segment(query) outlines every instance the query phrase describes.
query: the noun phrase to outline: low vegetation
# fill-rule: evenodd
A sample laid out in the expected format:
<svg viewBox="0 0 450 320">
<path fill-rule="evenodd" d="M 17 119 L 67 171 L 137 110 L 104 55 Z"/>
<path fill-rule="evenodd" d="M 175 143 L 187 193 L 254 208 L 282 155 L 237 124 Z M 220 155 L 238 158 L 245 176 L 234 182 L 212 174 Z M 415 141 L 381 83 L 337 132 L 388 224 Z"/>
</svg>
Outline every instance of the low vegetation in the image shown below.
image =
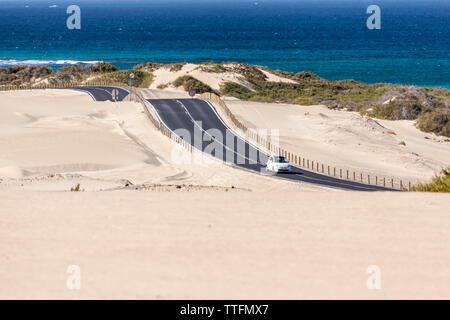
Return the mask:
<svg viewBox="0 0 450 320">
<path fill-rule="evenodd" d="M 150 73 L 155 71 L 160 68 L 164 66 L 163 64 L 150 62 L 145 62 L 147 63 L 142 63 L 138 65 L 136 65 L 133 69 L 141 71 L 151 72 Z"/>
<path fill-rule="evenodd" d="M 177 72 L 182 70 L 182 69 L 187 63 L 188 62 L 184 62 L 180 63 L 175 63 L 164 65 L 164 67 L 169 69 L 169 71 L 173 72 Z"/>
<path fill-rule="evenodd" d="M 211 87 L 195 78 L 186 75 L 178 78 L 172 84 L 176 87 L 180 87 L 182 86 L 185 91 L 189 91 L 193 90 L 201 94 L 201 93 L 210 92 L 215 92 Z"/>
<path fill-rule="evenodd" d="M 57 84 L 73 82 L 106 81 L 111 81 L 123 83 L 127 83 L 131 72 L 135 73 L 135 82 L 137 87 L 148 87 L 153 80 L 153 76 L 150 72 L 142 71 L 138 69 L 128 70 L 119 70 L 113 65 L 103 62 L 88 65 L 84 64 L 69 65 L 61 67 L 55 73 L 51 68 L 43 66 L 14 66 L 6 68 L 0 68 L 0 85 L 32 85 L 36 84 L 40 81 L 46 81 L 50 84 Z"/>
<path fill-rule="evenodd" d="M 84 192 L 84 189 L 81 189 L 81 188 L 80 184 L 75 185 L 77 186 L 71 188 L 70 191 L 73 192 Z"/>
<path fill-rule="evenodd" d="M 446 192 L 446 193 L 450 192 L 450 166 L 449 168 L 442 170 L 441 174 L 438 176 L 434 177 L 430 183 L 423 184 L 419 184 L 419 185 L 412 188 L 411 191 L 420 192 Z"/>
<path fill-rule="evenodd" d="M 26 85 L 31 84 L 37 81 L 47 78 L 53 74 L 55 74 L 51 68 L 44 66 L 11 66 L 6 68 L 0 68 L 0 85 L 11 85 L 15 86 Z"/>
<path fill-rule="evenodd" d="M 244 100 L 300 104 L 305 105 L 323 104 L 332 109 L 340 109 L 359 112 L 364 115 L 382 119 L 395 120 L 417 120 L 417 126 L 420 130 L 450 137 L 450 90 L 439 88 L 425 88 L 381 83 L 377 84 L 367 84 L 352 80 L 326 80 L 310 72 L 304 72 L 294 73 L 260 67 L 237 64 L 232 69 L 236 72 L 240 73 L 251 86 L 251 88 L 232 82 L 223 83 L 220 91 L 222 95 L 232 96 Z M 268 82 L 262 70 L 295 81 L 295 83 L 281 82 Z"/>
<path fill-rule="evenodd" d="M 120 70 L 104 74 L 94 79 L 95 81 L 116 82 L 120 83 L 127 84 L 129 80 L 130 73 L 133 73 L 135 75 L 134 80 L 136 87 L 145 88 L 149 87 L 153 81 L 153 74 L 143 71 L 136 70 Z"/>
<path fill-rule="evenodd" d="M 422 115 L 418 118 L 416 126 L 421 130 L 425 132 L 431 132 L 435 133 L 439 135 L 450 137 L 450 108 L 439 108 L 441 109 L 432 110 Z"/>
<path fill-rule="evenodd" d="M 214 63 L 215 62 L 207 62 L 209 63 L 205 63 L 199 66 L 200 70 L 204 71 L 202 72 L 215 73 L 224 73 L 228 71 L 223 65 Z"/>
</svg>

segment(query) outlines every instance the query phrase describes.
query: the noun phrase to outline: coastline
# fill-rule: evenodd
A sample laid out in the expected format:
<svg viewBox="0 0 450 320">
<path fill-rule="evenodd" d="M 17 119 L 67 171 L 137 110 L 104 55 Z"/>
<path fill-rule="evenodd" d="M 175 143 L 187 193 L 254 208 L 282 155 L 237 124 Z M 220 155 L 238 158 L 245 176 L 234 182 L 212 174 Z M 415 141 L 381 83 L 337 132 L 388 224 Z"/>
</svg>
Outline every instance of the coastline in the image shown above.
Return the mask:
<svg viewBox="0 0 450 320">
<path fill-rule="evenodd" d="M 329 77 L 325 74 L 309 70 L 307 62 L 303 68 L 297 67 L 293 69 L 285 68 L 277 68 L 278 63 L 268 63 L 263 61 L 260 63 L 252 63 L 252 61 L 239 61 L 233 58 L 217 61 L 208 60 L 170 59 L 154 59 L 150 58 L 134 59 L 107 59 L 95 57 L 87 58 L 75 58 L 62 56 L 54 59 L 22 58 L 4 58 L 0 59 L 0 68 L 5 68 L 13 66 L 46 66 L 51 68 L 55 71 L 65 66 L 82 65 L 91 65 L 101 62 L 105 62 L 114 65 L 120 70 L 126 70 L 131 69 L 135 66 L 144 63 L 150 62 L 165 64 L 185 63 L 200 64 L 211 62 L 220 64 L 232 61 L 254 65 L 259 65 L 266 68 L 273 69 L 279 69 L 284 71 L 297 73 L 303 71 L 313 72 L 317 74 L 321 77 L 330 80 L 346 80 L 350 79 L 363 82 L 369 84 L 381 83 L 386 84 L 412 86 L 434 88 L 441 88 L 450 90 L 450 83 L 447 77 L 442 77 L 446 82 L 441 84 L 433 83 L 418 83 L 410 82 L 406 79 L 399 82 L 377 81 L 370 81 L 369 73 L 366 77 L 349 77 L 345 78 L 339 77 Z M 324 61 L 324 65 L 330 62 Z M 450 69 L 450 61 L 449 66 Z"/>
</svg>

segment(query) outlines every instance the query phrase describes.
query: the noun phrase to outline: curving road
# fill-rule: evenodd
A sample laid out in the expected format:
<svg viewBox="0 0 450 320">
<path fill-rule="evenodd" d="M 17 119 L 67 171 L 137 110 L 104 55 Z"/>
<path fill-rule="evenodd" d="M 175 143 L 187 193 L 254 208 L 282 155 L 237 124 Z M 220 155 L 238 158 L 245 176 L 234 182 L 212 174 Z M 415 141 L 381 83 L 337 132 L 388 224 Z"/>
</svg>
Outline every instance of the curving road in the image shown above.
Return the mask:
<svg viewBox="0 0 450 320">
<path fill-rule="evenodd" d="M 269 155 L 246 141 L 237 135 L 225 125 L 213 106 L 208 101 L 197 99 L 149 99 L 148 101 L 153 107 L 164 124 L 177 135 L 197 149 L 207 153 L 218 159 L 234 166 L 260 174 L 267 175 L 294 181 L 300 181 L 326 187 L 357 191 L 397 191 L 392 189 L 377 186 L 373 186 L 351 181 L 339 179 L 304 170 L 297 167 L 292 167 L 292 173 L 268 173 L 264 167 Z M 112 101 L 112 89 L 119 89 L 119 102 L 128 95 L 128 91 L 121 88 L 107 87 L 77 87 L 72 89 L 88 92 L 95 101 Z"/>
<path fill-rule="evenodd" d="M 112 95 L 112 91 L 115 89 L 119 90 L 118 91 L 118 97 L 117 101 L 122 101 L 126 98 L 125 97 L 129 95 L 128 91 L 122 88 L 117 87 L 101 86 L 90 86 L 86 87 L 74 87 L 64 88 L 67 89 L 76 90 L 86 92 L 91 95 L 92 98 L 96 101 L 114 101 Z"/>
</svg>

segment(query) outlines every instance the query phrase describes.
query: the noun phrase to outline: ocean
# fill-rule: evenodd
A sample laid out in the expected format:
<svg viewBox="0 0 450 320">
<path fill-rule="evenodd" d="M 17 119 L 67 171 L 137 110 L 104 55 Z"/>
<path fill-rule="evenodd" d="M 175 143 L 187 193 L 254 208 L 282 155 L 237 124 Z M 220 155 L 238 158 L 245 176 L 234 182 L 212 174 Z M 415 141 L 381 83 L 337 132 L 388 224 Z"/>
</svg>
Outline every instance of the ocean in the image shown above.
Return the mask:
<svg viewBox="0 0 450 320">
<path fill-rule="evenodd" d="M 450 0 L 413 1 L 305 0 L 271 0 L 185 1 L 136 0 L 118 1 L 106 0 L 80 1 L 0 0 L 0 66 L 23 64 L 42 64 L 57 68 L 66 64 L 106 61 L 124 69 L 144 61 L 168 63 L 177 62 L 234 61 L 265 66 L 294 72 L 311 71 L 327 79 L 353 79 L 370 83 L 385 82 L 427 86 L 439 86 L 450 88 Z M 81 10 L 81 30 L 69 30 L 66 25 L 67 15 L 66 10 L 70 4 L 77 4 Z M 381 29 L 369 30 L 366 25 L 367 15 L 366 10 L 370 4 L 377 4 L 381 10 Z"/>
</svg>

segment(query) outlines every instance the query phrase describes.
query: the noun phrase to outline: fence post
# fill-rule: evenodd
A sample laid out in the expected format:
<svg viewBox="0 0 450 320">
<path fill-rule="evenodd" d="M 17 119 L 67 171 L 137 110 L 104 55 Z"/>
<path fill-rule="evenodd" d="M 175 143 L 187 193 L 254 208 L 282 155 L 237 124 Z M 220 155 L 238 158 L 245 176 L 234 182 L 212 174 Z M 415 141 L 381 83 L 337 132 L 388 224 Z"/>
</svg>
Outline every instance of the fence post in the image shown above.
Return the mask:
<svg viewBox="0 0 450 320">
<path fill-rule="evenodd" d="M 394 180 L 392 177 L 391 181 L 391 185 L 393 189 L 394 187 Z"/>
<path fill-rule="evenodd" d="M 342 178 L 342 169 L 340 169 L 340 178 Z"/>
<path fill-rule="evenodd" d="M 386 187 L 386 179 L 387 178 L 383 177 L 383 187 Z"/>
<path fill-rule="evenodd" d="M 349 170 L 346 170 L 346 179 L 349 180 Z"/>
<path fill-rule="evenodd" d="M 322 173 L 324 173 L 324 164 L 322 164 Z"/>
<path fill-rule="evenodd" d="M 327 171 L 328 169 L 328 175 L 330 175 L 330 166 L 328 164 L 327 168 L 328 167 Z"/>
<path fill-rule="evenodd" d="M 376 176 L 376 184 L 378 187 L 378 176 Z"/>
<path fill-rule="evenodd" d="M 403 184 L 401 179 L 400 182 L 400 189 L 403 190 Z"/>
<path fill-rule="evenodd" d="M 353 172 L 353 181 L 356 181 L 356 172 Z"/>
<path fill-rule="evenodd" d="M 336 177 L 336 168 L 334 167 L 333 169 L 334 173 L 334 177 Z"/>
<path fill-rule="evenodd" d="M 370 186 L 370 175 L 368 175 L 368 183 Z"/>
<path fill-rule="evenodd" d="M 409 180 L 408 187 L 409 185 L 408 190 L 409 191 L 411 191 L 411 183 Z"/>
<path fill-rule="evenodd" d="M 314 171 L 314 161 L 312 161 L 312 171 Z"/>
<path fill-rule="evenodd" d="M 361 172 L 360 177 L 360 182 L 363 183 L 363 175 Z"/>
</svg>

